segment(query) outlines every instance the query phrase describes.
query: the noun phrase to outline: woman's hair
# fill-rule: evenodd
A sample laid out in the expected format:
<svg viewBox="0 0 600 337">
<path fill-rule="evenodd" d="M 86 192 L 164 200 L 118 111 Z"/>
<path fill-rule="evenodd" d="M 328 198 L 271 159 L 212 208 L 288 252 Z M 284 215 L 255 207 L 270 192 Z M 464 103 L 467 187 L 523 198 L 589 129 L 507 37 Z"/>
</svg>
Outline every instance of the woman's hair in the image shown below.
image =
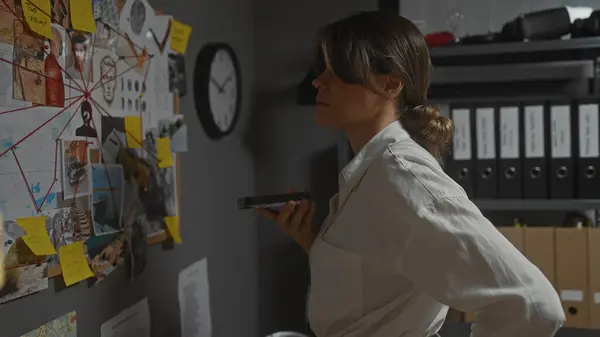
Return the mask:
<svg viewBox="0 0 600 337">
<path fill-rule="evenodd" d="M 325 54 L 334 73 L 346 83 L 363 85 L 380 94 L 385 95 L 384 89 L 377 86 L 373 75 L 384 74 L 396 75 L 401 79 L 403 86 L 402 93 L 398 103 L 400 120 L 413 139 L 438 159 L 442 158 L 453 136 L 453 125 L 450 119 L 441 115 L 438 108 L 427 104 L 427 97 L 431 64 L 427 45 L 419 29 L 409 20 L 401 16 L 380 12 L 362 12 L 324 27 L 316 37 L 316 70 L 319 74 L 325 69 Z"/>
</svg>

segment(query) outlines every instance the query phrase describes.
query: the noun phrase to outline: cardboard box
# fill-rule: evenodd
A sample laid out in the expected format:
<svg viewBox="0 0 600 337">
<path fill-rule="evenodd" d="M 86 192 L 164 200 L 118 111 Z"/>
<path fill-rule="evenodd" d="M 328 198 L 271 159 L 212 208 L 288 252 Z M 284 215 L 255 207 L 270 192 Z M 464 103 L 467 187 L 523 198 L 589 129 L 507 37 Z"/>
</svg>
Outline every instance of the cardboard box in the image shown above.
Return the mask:
<svg viewBox="0 0 600 337">
<path fill-rule="evenodd" d="M 589 289 L 590 317 L 590 323 L 589 327 L 595 329 L 600 329 L 600 228 L 591 228 L 589 234 Z"/>
<path fill-rule="evenodd" d="M 475 318 L 475 313 L 473 312 L 465 312 L 463 316 L 463 321 L 466 322 L 474 322 Z"/>
<path fill-rule="evenodd" d="M 524 252 L 524 229 L 519 227 L 496 227 L 519 251 Z"/>
<path fill-rule="evenodd" d="M 523 229 L 524 233 L 524 245 L 525 247 L 524 254 L 533 264 L 537 266 L 553 285 L 556 286 L 555 253 L 555 231 L 554 227 L 528 227 Z"/>
<path fill-rule="evenodd" d="M 556 287 L 561 299 L 567 320 L 563 327 L 588 328 L 590 321 L 590 313 L 588 283 L 589 283 L 588 267 L 589 269 L 588 258 L 589 229 L 585 228 L 580 229 L 576 228 L 556 228 L 555 232 L 556 248 Z"/>
</svg>

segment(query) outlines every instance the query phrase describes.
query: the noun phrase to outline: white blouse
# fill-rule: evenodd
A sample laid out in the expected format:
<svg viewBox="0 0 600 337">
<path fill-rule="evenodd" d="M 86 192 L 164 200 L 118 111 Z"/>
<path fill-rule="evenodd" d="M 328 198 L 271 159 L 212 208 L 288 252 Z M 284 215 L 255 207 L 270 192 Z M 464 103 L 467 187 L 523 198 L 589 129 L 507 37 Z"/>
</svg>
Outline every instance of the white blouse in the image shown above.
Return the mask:
<svg viewBox="0 0 600 337">
<path fill-rule="evenodd" d="M 544 275 L 532 264 L 488 221 L 466 195 L 463 189 L 446 174 L 430 154 L 414 142 L 398 122 L 393 122 L 367 143 L 339 175 L 340 190 L 330 201 L 330 213 L 310 251 L 311 286 L 308 294 L 307 313 L 311 328 L 318 337 L 426 337 L 435 335 L 443 323 L 449 306 L 463 311 L 476 312 L 476 320 L 472 327 L 472 337 L 552 337 L 566 319 L 558 295 Z"/>
</svg>

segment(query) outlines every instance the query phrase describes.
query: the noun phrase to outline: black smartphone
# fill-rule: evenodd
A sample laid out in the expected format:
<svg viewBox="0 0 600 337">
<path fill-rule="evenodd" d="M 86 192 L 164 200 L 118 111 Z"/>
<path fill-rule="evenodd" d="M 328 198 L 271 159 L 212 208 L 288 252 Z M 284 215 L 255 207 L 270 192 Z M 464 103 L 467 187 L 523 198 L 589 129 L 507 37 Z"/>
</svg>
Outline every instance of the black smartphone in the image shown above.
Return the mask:
<svg viewBox="0 0 600 337">
<path fill-rule="evenodd" d="M 265 208 L 272 209 L 277 209 L 283 207 L 287 202 L 292 201 L 298 203 L 302 200 L 312 198 L 308 192 L 295 192 L 297 193 L 292 193 L 271 195 L 255 196 L 239 198 L 238 201 L 238 209 L 242 210 L 253 209 Z"/>
</svg>

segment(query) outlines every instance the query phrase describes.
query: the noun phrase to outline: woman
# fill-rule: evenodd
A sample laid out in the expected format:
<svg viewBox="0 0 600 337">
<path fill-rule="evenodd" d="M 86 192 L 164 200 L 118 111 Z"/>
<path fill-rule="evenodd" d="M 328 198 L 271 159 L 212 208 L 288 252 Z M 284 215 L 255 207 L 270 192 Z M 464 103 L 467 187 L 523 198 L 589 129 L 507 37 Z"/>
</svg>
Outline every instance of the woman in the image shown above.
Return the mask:
<svg viewBox="0 0 600 337">
<path fill-rule="evenodd" d="M 317 52 L 320 75 L 312 82 L 318 90 L 317 122 L 321 125 L 345 131 L 356 156 L 339 175 L 340 190 L 330 201 L 330 213 L 319 232 L 312 230 L 315 204 L 306 200 L 295 206 L 289 203 L 281 212 L 259 211 L 279 223 L 310 256 L 311 285 L 307 310 L 311 327 L 318 337 L 356 336 L 381 337 L 424 337 L 436 335 L 445 318 L 449 306 L 464 311 L 477 312 L 476 321 L 472 327 L 474 337 L 552 337 L 565 319 L 559 298 L 552 286 L 542 273 L 502 236 L 469 199 L 461 187 L 445 174 L 439 163 L 453 133 L 452 122 L 426 101 L 430 68 L 428 49 L 421 33 L 409 20 L 395 15 L 366 11 L 325 27 L 318 36 Z"/>
</svg>

